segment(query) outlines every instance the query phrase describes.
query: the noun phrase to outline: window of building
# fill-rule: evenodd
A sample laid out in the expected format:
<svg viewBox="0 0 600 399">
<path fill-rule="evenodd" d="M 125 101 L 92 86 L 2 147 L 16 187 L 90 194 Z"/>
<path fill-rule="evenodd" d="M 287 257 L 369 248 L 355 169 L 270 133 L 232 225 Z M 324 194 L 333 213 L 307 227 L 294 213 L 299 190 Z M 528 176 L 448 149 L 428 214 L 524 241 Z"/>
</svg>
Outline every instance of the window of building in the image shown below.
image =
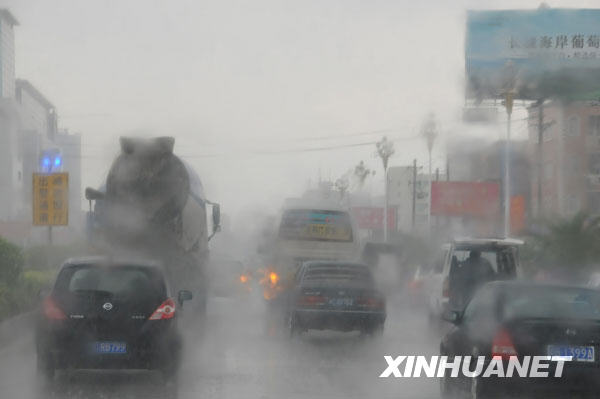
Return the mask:
<svg viewBox="0 0 600 399">
<path fill-rule="evenodd" d="M 580 158 L 576 157 L 572 157 L 574 158 L 568 158 L 565 163 L 566 163 L 567 170 L 566 171 L 568 175 L 575 175 L 579 174 L 580 170 Z"/>
<path fill-rule="evenodd" d="M 575 195 L 568 195 L 567 197 L 566 206 L 567 210 L 566 208 L 567 213 L 571 214 L 575 214 L 579 212 L 581 209 L 581 204 L 579 198 Z"/>
<path fill-rule="evenodd" d="M 554 169 L 554 165 L 550 162 L 548 162 L 544 164 L 544 168 L 543 172 L 544 180 L 551 180 L 553 177 Z"/>
<path fill-rule="evenodd" d="M 590 153 L 589 156 L 589 173 L 593 175 L 600 175 L 600 153 Z"/>
<path fill-rule="evenodd" d="M 589 117 L 589 128 L 588 132 L 590 136 L 600 137 L 600 115 L 593 115 Z"/>
<path fill-rule="evenodd" d="M 590 213 L 595 214 L 600 214 L 600 192 L 589 192 L 588 195 L 588 204 L 587 209 Z"/>
<path fill-rule="evenodd" d="M 549 128 L 543 132 L 542 136 L 543 142 L 547 142 L 551 141 L 554 133 L 553 132 L 553 127 L 551 127 Z M 537 134 L 536 132 L 536 136 L 537 138 Z M 536 141 L 537 143 L 537 139 L 536 137 Z"/>
<path fill-rule="evenodd" d="M 579 135 L 579 118 L 576 116 L 572 116 L 568 118 L 567 122 L 566 131 L 566 135 L 571 137 L 575 137 Z"/>
</svg>

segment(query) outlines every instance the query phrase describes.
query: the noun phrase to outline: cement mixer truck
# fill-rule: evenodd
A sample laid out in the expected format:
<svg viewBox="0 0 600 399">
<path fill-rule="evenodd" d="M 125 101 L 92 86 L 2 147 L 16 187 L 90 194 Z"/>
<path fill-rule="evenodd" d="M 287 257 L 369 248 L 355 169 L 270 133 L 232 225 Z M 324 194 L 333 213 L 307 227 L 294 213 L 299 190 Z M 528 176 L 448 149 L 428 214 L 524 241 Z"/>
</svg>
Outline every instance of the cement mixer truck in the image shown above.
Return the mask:
<svg viewBox="0 0 600 399">
<path fill-rule="evenodd" d="M 193 169 L 173 153 L 174 137 L 164 137 L 146 139 L 121 137 L 121 152 L 112 163 L 104 184 L 98 189 L 86 188 L 85 195 L 90 204 L 88 219 L 88 234 L 91 244 L 102 252 L 127 257 L 139 257 L 162 263 L 174 292 L 184 289 L 192 291 L 194 295 L 193 303 L 196 310 L 204 313 L 208 285 L 206 269 L 209 255 L 208 242 L 220 228 L 220 206 L 206 199 L 200 179 Z M 207 212 L 208 207 L 212 208 L 212 217 L 210 233 Z"/>
</svg>

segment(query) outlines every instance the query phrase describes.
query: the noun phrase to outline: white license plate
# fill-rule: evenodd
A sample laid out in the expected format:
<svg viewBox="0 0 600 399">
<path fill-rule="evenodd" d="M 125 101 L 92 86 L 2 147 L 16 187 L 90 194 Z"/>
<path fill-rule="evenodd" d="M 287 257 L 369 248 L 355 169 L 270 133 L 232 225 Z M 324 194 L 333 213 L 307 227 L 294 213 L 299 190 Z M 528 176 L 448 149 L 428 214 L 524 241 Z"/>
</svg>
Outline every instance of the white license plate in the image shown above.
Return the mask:
<svg viewBox="0 0 600 399">
<path fill-rule="evenodd" d="M 595 348 L 592 346 L 582 346 L 560 345 L 549 345 L 547 352 L 549 356 L 570 356 L 573 361 L 588 362 L 595 362 Z"/>
<path fill-rule="evenodd" d="M 127 347 L 126 343 L 120 342 L 94 342 L 94 349 L 95 353 L 100 354 L 127 354 Z"/>
<path fill-rule="evenodd" d="M 353 299 L 351 298 L 333 298 L 329 300 L 329 305 L 339 307 L 348 306 L 352 306 L 353 304 Z"/>
</svg>

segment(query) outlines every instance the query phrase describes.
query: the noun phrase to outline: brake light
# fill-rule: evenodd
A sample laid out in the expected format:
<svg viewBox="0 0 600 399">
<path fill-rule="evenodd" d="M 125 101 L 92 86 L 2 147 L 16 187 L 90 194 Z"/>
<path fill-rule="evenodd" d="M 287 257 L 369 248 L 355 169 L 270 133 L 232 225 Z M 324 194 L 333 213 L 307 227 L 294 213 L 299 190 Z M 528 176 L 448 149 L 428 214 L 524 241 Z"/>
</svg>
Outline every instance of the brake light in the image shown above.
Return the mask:
<svg viewBox="0 0 600 399">
<path fill-rule="evenodd" d="M 169 298 L 163 302 L 154 312 L 149 318 L 149 320 L 161 320 L 170 319 L 174 316 L 176 308 L 173 299 Z"/>
<path fill-rule="evenodd" d="M 298 304 L 301 305 L 306 306 L 310 306 L 321 305 L 325 303 L 327 299 L 325 296 L 317 295 L 304 295 L 299 298 Z"/>
<path fill-rule="evenodd" d="M 500 357 L 504 360 L 508 360 L 511 356 L 517 356 L 517 352 L 515 348 L 511 337 L 509 333 L 506 329 L 502 328 L 496 334 L 493 340 L 492 345 L 492 357 Z"/>
<path fill-rule="evenodd" d="M 442 296 L 445 298 L 449 298 L 450 296 L 449 278 L 447 277 L 445 277 L 443 281 L 442 288 Z"/>
<path fill-rule="evenodd" d="M 54 320 L 66 320 L 67 318 L 65 314 L 58 306 L 52 297 L 49 296 L 44 299 L 43 304 L 43 310 L 45 315 L 47 319 Z"/>
<path fill-rule="evenodd" d="M 366 307 L 371 308 L 383 308 L 385 302 L 381 299 L 376 297 L 361 297 L 363 298 L 359 298 L 356 302 L 357 305 Z"/>
<path fill-rule="evenodd" d="M 423 284 L 423 281 L 421 280 L 414 280 L 409 283 L 409 288 L 413 290 L 417 290 L 422 288 Z"/>
</svg>

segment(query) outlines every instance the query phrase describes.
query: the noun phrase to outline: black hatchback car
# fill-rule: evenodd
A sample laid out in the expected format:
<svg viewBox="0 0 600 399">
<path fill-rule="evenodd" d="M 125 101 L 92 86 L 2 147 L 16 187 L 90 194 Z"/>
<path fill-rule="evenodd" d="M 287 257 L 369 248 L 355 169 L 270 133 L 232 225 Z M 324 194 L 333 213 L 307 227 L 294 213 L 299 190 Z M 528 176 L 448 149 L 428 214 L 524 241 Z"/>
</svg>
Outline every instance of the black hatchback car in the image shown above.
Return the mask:
<svg viewBox="0 0 600 399">
<path fill-rule="evenodd" d="M 514 375 L 509 378 L 488 377 L 453 377 L 446 374 L 441 382 L 442 397 L 454 397 L 466 391 L 472 397 L 491 397 L 513 395 L 569 397 L 573 392 L 596 395 L 600 386 L 600 292 L 584 288 L 505 281 L 488 283 L 479 289 L 464 311 L 451 311 L 444 316 L 456 325 L 442 340 L 440 350 L 442 355 L 452 358 L 458 356 L 485 356 L 484 370 L 489 366 L 492 358 L 499 357 L 506 365 L 514 356 L 516 361 L 523 363 L 526 356 L 570 356 L 572 360 L 564 363 L 560 378 L 556 376 L 557 362 L 549 362 L 545 370 L 551 376 L 547 378 Z"/>
<path fill-rule="evenodd" d="M 105 258 L 86 258 L 67 261 L 61 268 L 50 294 L 44 299 L 37 319 L 36 336 L 38 372 L 51 379 L 57 369 L 86 369 L 109 368 L 147 369 L 162 371 L 167 378 L 172 376 L 177 370 L 182 345 L 176 322 L 178 306 L 193 296 L 187 291 L 180 291 L 176 302 L 171 296 L 161 268 L 155 265 L 132 262 L 118 262 Z"/>
<path fill-rule="evenodd" d="M 365 333 L 376 334 L 382 332 L 386 316 L 386 305 L 384 296 L 376 289 L 372 273 L 368 266 L 357 263 L 334 261 L 310 261 L 302 264 L 296 274 L 294 286 L 288 298 L 287 318 L 291 336 L 309 329 L 347 331 L 358 330 Z"/>
</svg>

